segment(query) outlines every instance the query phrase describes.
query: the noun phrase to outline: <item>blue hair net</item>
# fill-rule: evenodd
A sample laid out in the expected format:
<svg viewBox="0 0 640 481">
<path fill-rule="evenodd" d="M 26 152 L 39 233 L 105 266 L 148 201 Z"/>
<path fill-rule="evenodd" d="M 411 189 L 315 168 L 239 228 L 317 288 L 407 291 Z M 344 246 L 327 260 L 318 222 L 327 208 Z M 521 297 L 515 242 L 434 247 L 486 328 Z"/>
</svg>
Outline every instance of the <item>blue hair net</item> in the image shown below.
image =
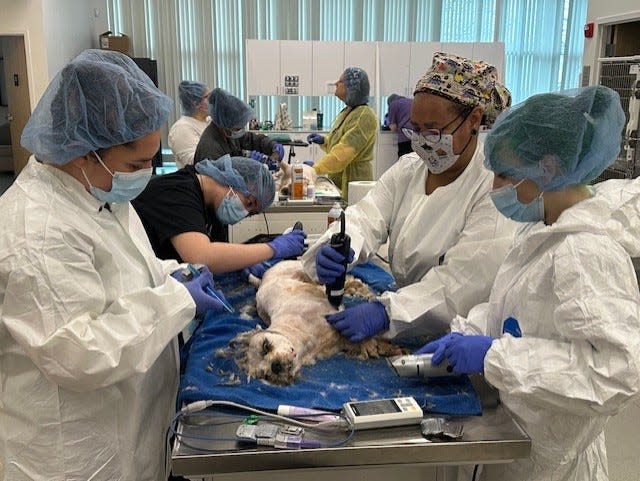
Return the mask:
<svg viewBox="0 0 640 481">
<path fill-rule="evenodd" d="M 367 104 L 368 100 L 370 87 L 368 77 L 365 71 L 358 67 L 347 67 L 342 74 L 342 80 L 344 81 L 347 92 L 345 102 L 348 106 L 355 107 L 355 106 Z"/>
<path fill-rule="evenodd" d="M 275 184 L 273 178 L 268 170 L 261 164 L 252 159 L 241 157 L 231 157 L 228 153 L 216 160 L 205 159 L 195 164 L 195 168 L 197 172 L 208 176 L 220 183 L 231 187 L 235 190 L 245 195 L 253 195 L 260 202 L 262 212 L 271 205 L 275 196 Z"/>
<path fill-rule="evenodd" d="M 251 120 L 255 115 L 253 109 L 247 104 L 223 89 L 215 88 L 209 96 L 209 112 L 213 123 L 222 128 L 228 129 L 241 128 Z"/>
<path fill-rule="evenodd" d="M 198 105 L 203 99 L 207 90 L 207 86 L 202 82 L 183 80 L 179 85 L 178 89 L 179 91 L 179 97 L 181 104 L 183 115 L 192 116 L 198 111 Z"/>
<path fill-rule="evenodd" d="M 156 131 L 166 120 L 173 104 L 172 100 L 157 89 L 149 77 L 128 57 L 118 52 L 94 49 L 83 51 L 60 71 L 50 83 L 23 130 L 21 144 L 40 160 L 62 165 L 74 158 L 85 155 L 89 152 L 131 142 Z"/>
<path fill-rule="evenodd" d="M 511 178 L 532 180 L 544 191 L 559 190 L 569 185 L 590 183 L 608 166 L 614 162 L 620 150 L 622 130 L 625 120 L 618 93 L 605 86 L 591 86 L 568 91 L 535 95 L 501 114 L 485 140 L 485 165 L 494 172 Z"/>
</svg>

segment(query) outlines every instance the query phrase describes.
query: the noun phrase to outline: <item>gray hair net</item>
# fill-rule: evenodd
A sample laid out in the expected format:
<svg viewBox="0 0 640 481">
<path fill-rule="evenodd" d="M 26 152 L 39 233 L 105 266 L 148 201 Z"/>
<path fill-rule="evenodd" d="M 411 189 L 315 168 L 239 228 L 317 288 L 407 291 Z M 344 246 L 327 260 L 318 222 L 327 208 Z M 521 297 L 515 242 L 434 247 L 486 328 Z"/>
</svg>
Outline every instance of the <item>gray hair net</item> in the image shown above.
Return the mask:
<svg viewBox="0 0 640 481">
<path fill-rule="evenodd" d="M 156 88 L 150 78 L 128 57 L 118 52 L 94 49 L 83 51 L 60 71 L 50 83 L 23 130 L 21 144 L 40 160 L 63 166 L 74 158 L 85 155 L 89 152 L 131 142 L 156 131 L 166 120 L 173 104 L 172 100 Z"/>
<path fill-rule="evenodd" d="M 501 114 L 485 140 L 485 165 L 494 172 L 511 178 L 532 180 L 544 191 L 559 190 L 569 185 L 590 183 L 615 160 L 620 150 L 622 130 L 625 120 L 618 93 L 605 86 L 592 86 L 561 92 L 535 95 Z"/>
<path fill-rule="evenodd" d="M 245 195 L 254 195 L 259 202 L 262 211 L 266 210 L 273 202 L 275 195 L 275 183 L 271 174 L 262 164 L 250 159 L 243 157 L 231 157 L 228 153 L 216 160 L 205 159 L 194 165 L 197 172 L 208 176 L 222 184 L 231 187 L 235 190 Z"/>
<path fill-rule="evenodd" d="M 344 71 L 341 77 L 345 84 L 346 90 L 347 91 L 345 103 L 349 106 L 353 107 L 367 104 L 369 95 L 370 87 L 368 77 L 365 71 L 358 67 L 347 67 Z"/>
<path fill-rule="evenodd" d="M 247 104 L 238 98 L 232 95 L 228 92 L 220 88 L 215 88 L 209 96 L 209 112 L 213 123 L 222 128 L 228 129 L 241 128 L 251 120 L 255 115 L 253 109 Z"/>
<path fill-rule="evenodd" d="M 183 115 L 192 116 L 197 112 L 198 106 L 203 99 L 207 90 L 207 86 L 202 82 L 183 80 L 179 85 L 178 89 L 179 91 L 179 97 L 181 104 Z"/>
<path fill-rule="evenodd" d="M 388 97 L 387 101 L 387 105 L 389 108 L 391 104 L 396 100 L 404 98 L 406 98 L 398 94 L 392 94 Z"/>
</svg>

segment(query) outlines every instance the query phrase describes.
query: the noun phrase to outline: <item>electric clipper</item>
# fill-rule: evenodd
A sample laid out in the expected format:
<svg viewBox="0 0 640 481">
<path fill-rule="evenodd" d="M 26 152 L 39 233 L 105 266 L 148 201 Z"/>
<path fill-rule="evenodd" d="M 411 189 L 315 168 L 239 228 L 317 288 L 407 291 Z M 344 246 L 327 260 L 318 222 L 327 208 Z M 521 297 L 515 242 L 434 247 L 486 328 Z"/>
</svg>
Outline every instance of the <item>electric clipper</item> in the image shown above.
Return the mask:
<svg viewBox="0 0 640 481">
<path fill-rule="evenodd" d="M 425 378 L 447 376 L 456 376 L 452 369 L 445 360 L 439 365 L 433 365 L 431 362 L 433 355 L 432 353 L 426 353 L 424 354 L 415 354 L 394 356 L 387 358 L 387 363 L 399 377 L 421 377 Z"/>
<path fill-rule="evenodd" d="M 344 272 L 331 284 L 326 285 L 326 291 L 329 302 L 336 308 L 338 308 L 342 302 L 344 291 L 344 287 L 350 249 L 350 236 L 345 233 L 345 215 L 343 210 L 340 216 L 340 232 L 333 234 L 330 241 L 330 246 L 342 254 L 344 258 L 343 264 L 344 266 Z"/>
</svg>

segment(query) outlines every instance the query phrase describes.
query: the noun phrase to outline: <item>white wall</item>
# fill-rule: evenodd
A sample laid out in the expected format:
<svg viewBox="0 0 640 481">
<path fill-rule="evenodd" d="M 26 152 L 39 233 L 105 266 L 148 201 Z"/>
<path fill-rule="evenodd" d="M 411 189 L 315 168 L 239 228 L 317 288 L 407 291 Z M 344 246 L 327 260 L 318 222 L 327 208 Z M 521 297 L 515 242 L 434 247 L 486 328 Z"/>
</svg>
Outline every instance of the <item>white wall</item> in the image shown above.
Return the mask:
<svg viewBox="0 0 640 481">
<path fill-rule="evenodd" d="M 106 29 L 105 0 L 0 0 L 0 35 L 24 35 L 29 79 L 30 101 L 33 110 L 50 80 L 60 68 L 81 51 L 88 48 L 98 48 L 98 35 Z"/>
<path fill-rule="evenodd" d="M 613 17 L 622 16 L 626 14 L 633 14 L 640 19 L 640 3 L 636 0 L 589 0 L 586 23 L 594 21 L 596 29 L 592 38 L 585 38 L 583 61 L 583 65 L 589 65 L 592 69 L 592 83 L 594 82 L 595 60 L 601 55 L 600 46 L 601 32 L 598 31 L 598 19 L 604 19 L 608 17 Z"/>
<path fill-rule="evenodd" d="M 104 12 L 104 1 L 98 0 L 44 0 L 42 3 L 44 30 L 47 47 L 48 69 L 49 80 L 53 78 L 62 67 L 83 50 L 98 47 L 98 35 L 102 32 L 95 33 L 95 25 L 104 19 L 106 25 L 106 16 Z"/>
</svg>

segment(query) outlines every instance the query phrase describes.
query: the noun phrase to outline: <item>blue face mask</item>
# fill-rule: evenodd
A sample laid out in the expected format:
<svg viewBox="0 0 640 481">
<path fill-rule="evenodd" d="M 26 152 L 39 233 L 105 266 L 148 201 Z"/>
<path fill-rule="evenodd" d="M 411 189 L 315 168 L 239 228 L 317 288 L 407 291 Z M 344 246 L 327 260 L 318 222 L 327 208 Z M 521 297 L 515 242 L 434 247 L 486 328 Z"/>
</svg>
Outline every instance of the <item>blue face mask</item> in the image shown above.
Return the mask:
<svg viewBox="0 0 640 481">
<path fill-rule="evenodd" d="M 89 192 L 97 199 L 102 202 L 109 203 L 125 203 L 130 201 L 137 197 L 146 187 L 152 175 L 152 168 L 138 170 L 134 172 L 128 173 L 116 171 L 113 173 L 108 169 L 98 154 L 93 152 L 94 155 L 105 169 L 112 177 L 112 186 L 110 191 L 105 191 L 92 185 L 82 168 L 83 175 L 89 186 Z"/>
<path fill-rule="evenodd" d="M 235 193 L 231 187 L 229 191 L 223 199 L 216 211 L 216 215 L 220 222 L 226 225 L 231 225 L 235 224 L 248 216 L 249 213 L 236 193 Z"/>
<path fill-rule="evenodd" d="M 544 220 L 544 205 L 542 193 L 530 203 L 524 204 L 518 201 L 516 187 L 525 181 L 523 180 L 514 185 L 512 184 L 505 185 L 497 189 L 491 191 L 490 195 L 493 202 L 498 211 L 506 217 L 519 222 L 536 222 Z"/>
</svg>

